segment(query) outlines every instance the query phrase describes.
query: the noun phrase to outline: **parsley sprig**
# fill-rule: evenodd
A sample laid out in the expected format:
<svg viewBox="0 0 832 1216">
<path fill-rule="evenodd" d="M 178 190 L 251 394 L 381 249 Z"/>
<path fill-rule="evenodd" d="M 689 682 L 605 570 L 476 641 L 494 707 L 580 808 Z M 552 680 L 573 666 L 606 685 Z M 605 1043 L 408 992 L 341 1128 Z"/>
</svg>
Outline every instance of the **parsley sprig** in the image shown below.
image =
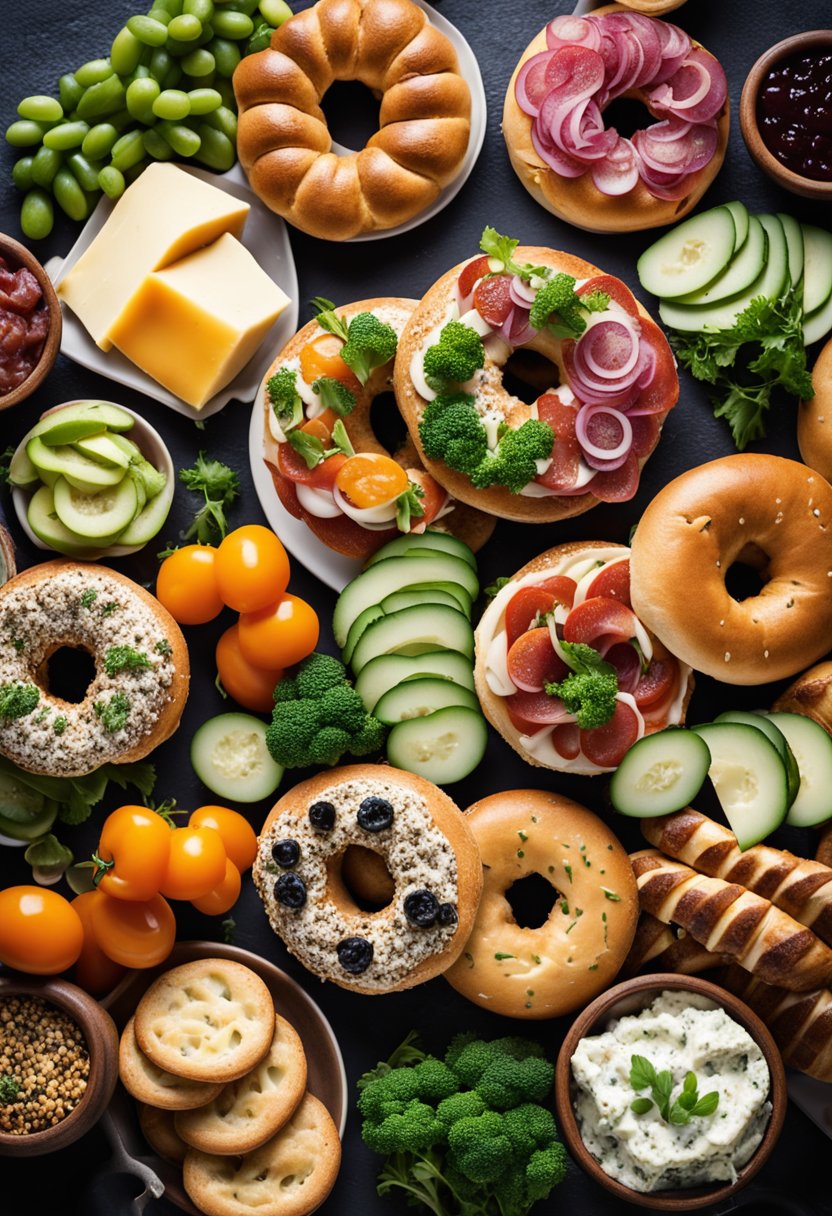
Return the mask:
<svg viewBox="0 0 832 1216">
<path fill-rule="evenodd" d="M 681 1090 L 673 1101 L 673 1079 L 670 1070 L 657 1071 L 646 1057 L 635 1054 L 631 1056 L 630 1086 L 636 1091 L 650 1088 L 651 1097 L 636 1098 L 631 1104 L 631 1109 L 638 1115 L 647 1113 L 655 1104 L 662 1119 L 670 1124 L 685 1125 L 694 1117 L 704 1117 L 712 1115 L 718 1107 L 719 1095 L 717 1091 L 711 1091 L 700 1098 L 695 1072 L 687 1071 Z"/>
<path fill-rule="evenodd" d="M 192 524 L 184 534 L 185 541 L 195 540 L 201 544 L 219 544 L 229 530 L 226 512 L 238 497 L 240 487 L 238 474 L 223 462 L 207 458 L 205 452 L 200 451 L 193 467 L 180 469 L 178 476 L 181 482 L 191 491 L 203 494 L 205 504 L 196 511 Z"/>
</svg>

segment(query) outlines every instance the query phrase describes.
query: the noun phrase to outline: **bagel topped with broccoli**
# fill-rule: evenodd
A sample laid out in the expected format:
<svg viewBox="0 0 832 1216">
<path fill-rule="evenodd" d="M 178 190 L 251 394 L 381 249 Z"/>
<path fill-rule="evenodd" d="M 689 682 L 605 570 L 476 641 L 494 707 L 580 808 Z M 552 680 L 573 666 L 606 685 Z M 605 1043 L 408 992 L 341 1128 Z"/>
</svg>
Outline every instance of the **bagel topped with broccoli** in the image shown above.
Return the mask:
<svg viewBox="0 0 832 1216">
<path fill-rule="evenodd" d="M 600 502 L 626 501 L 636 493 L 641 467 L 657 444 L 665 416 L 678 400 L 678 376 L 667 340 L 623 282 L 572 255 L 539 247 L 518 247 L 518 242 L 485 228 L 480 254 L 454 267 L 434 285 L 413 312 L 400 338 L 394 373 L 396 398 L 426 470 L 456 499 L 501 517 L 530 522 L 547 522 L 580 514 Z M 511 393 L 505 375 L 526 384 L 531 403 Z"/>
</svg>

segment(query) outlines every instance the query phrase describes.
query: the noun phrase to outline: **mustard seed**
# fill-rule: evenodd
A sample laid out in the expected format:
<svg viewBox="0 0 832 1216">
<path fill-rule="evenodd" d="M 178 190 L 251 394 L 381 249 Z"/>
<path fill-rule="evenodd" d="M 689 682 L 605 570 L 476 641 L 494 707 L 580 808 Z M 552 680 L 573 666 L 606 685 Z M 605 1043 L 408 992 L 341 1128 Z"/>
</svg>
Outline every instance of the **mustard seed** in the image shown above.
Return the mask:
<svg viewBox="0 0 832 1216">
<path fill-rule="evenodd" d="M 60 1122 L 75 1108 L 85 1092 L 89 1073 L 89 1054 L 82 1030 L 72 1018 L 54 1005 L 36 997 L 15 996 L 0 999 L 0 1130 L 8 1134 L 20 1135 L 41 1131 Z"/>
</svg>

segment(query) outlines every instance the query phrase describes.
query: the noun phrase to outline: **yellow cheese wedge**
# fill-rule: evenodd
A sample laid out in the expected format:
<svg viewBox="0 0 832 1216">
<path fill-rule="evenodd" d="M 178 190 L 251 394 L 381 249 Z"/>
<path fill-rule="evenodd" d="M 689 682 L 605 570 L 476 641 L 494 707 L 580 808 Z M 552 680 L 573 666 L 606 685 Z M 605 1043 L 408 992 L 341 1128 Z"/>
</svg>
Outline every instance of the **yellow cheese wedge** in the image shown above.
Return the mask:
<svg viewBox="0 0 832 1216">
<path fill-rule="evenodd" d="M 58 286 L 58 295 L 70 307 L 102 350 L 109 350 L 113 344 L 111 332 L 126 305 L 149 272 L 170 265 L 227 232 L 240 237 L 250 208 L 248 204 L 169 163 L 153 162 L 125 192 L 97 236 Z"/>
<path fill-rule="evenodd" d="M 288 297 L 263 271 L 249 252 L 232 236 L 226 233 L 210 246 L 197 251 L 170 266 L 147 275 L 110 331 L 114 345 L 131 361 L 187 403 L 199 409 L 241 370 L 253 355 L 272 324 L 289 303 Z"/>
</svg>

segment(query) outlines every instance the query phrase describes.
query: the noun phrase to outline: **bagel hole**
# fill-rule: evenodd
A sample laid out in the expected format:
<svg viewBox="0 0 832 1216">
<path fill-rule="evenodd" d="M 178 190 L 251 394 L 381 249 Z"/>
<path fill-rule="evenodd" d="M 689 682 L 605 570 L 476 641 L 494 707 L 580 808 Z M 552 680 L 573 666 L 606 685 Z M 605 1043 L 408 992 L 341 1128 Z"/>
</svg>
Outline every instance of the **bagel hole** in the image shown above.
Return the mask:
<svg viewBox="0 0 832 1216">
<path fill-rule="evenodd" d="M 614 128 L 620 136 L 630 139 L 636 131 L 644 128 L 655 120 L 643 103 L 634 98 L 621 97 L 612 101 L 603 111 L 604 124 L 607 129 Z"/>
<path fill-rule="evenodd" d="M 518 349 L 512 353 L 503 368 L 502 382 L 506 391 L 527 404 L 533 404 L 543 392 L 557 388 L 562 383 L 557 365 L 540 353 L 529 349 Z"/>
<path fill-rule="evenodd" d="M 407 438 L 407 427 L 397 407 L 394 392 L 382 392 L 375 397 L 370 407 L 370 424 L 377 440 L 387 452 L 393 455 L 402 447 Z"/>
<path fill-rule="evenodd" d="M 333 142 L 349 150 L 361 150 L 380 127 L 380 102 L 365 84 L 354 81 L 334 81 L 320 102 Z"/>
<path fill-rule="evenodd" d="M 343 853 L 332 857 L 328 864 L 329 880 L 332 891 L 351 906 L 349 911 L 371 913 L 380 912 L 392 902 L 395 894 L 395 884 L 383 857 L 371 849 L 358 845 L 349 845 Z"/>
<path fill-rule="evenodd" d="M 40 672 L 44 686 L 51 696 L 72 704 L 83 702 L 96 673 L 95 665 L 92 655 L 83 647 L 60 646 L 46 661 Z"/>
<path fill-rule="evenodd" d="M 510 906 L 514 920 L 520 928 L 538 929 L 545 924 L 557 900 L 562 898 L 561 893 L 545 878 L 536 872 L 514 882 L 506 891 L 505 896 Z"/>
<path fill-rule="evenodd" d="M 728 568 L 725 573 L 725 588 L 731 598 L 738 602 L 757 597 L 767 581 L 757 563 L 751 564 L 746 560 L 736 560 Z"/>
</svg>

